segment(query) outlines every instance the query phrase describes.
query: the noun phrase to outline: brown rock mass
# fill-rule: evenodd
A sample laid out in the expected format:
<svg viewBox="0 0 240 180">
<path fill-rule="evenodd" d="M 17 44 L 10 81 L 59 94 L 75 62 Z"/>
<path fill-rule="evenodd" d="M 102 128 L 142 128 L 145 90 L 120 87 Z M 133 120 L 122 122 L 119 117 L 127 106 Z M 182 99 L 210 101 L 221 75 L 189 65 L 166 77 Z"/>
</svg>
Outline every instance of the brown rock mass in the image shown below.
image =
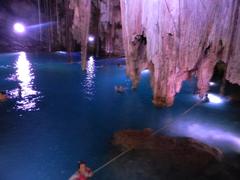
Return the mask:
<svg viewBox="0 0 240 180">
<path fill-rule="evenodd" d="M 212 160 L 217 161 L 221 161 L 223 155 L 221 151 L 215 148 L 211 147 L 207 145 L 190 138 L 177 138 L 157 135 L 153 136 L 152 133 L 154 132 L 150 129 L 145 129 L 144 131 L 134 130 L 128 130 L 123 130 L 115 133 L 114 136 L 113 144 L 121 147 L 124 149 L 134 148 L 135 150 L 142 149 L 156 150 L 160 153 L 170 153 L 168 152 L 174 153 L 176 157 L 181 158 L 183 162 L 187 160 L 192 163 L 194 163 L 199 166 L 202 164 L 202 166 L 206 166 L 208 162 Z M 190 154 L 192 157 L 190 158 Z"/>
</svg>

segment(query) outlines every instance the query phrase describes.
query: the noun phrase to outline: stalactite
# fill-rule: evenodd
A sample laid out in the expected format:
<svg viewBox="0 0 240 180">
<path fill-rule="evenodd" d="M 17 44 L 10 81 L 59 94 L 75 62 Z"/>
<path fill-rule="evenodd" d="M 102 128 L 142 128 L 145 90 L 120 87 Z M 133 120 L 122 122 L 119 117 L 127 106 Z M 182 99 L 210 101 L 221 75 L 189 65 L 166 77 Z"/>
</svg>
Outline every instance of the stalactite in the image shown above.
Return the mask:
<svg viewBox="0 0 240 180">
<path fill-rule="evenodd" d="M 94 55 L 99 54 L 99 27 L 100 15 L 100 11 L 99 0 L 91 0 L 91 14 L 89 30 L 89 36 L 92 35 L 90 36 L 94 37 L 94 41 L 88 43 L 88 53 L 91 53 L 89 54 Z"/>
<path fill-rule="evenodd" d="M 57 39 L 56 37 L 57 41 L 57 45 L 55 46 L 59 46 L 59 44 L 61 41 L 60 25 L 59 10 L 59 6 L 58 8 L 59 4 L 59 0 L 56 0 L 55 7 L 55 12 L 56 16 L 55 14 L 56 18 L 56 27 Z"/>
<path fill-rule="evenodd" d="M 46 16 L 47 22 L 51 22 L 51 9 L 50 11 L 51 7 L 50 4 L 48 0 L 45 0 L 45 4 Z M 51 31 L 51 27 L 48 27 L 47 32 L 48 49 L 49 52 L 53 51 L 52 50 L 52 42 Z"/>
<path fill-rule="evenodd" d="M 173 104 L 175 94 L 181 89 L 182 82 L 188 78 L 193 73 L 197 75 L 199 92 L 202 97 L 208 90 L 208 83 L 211 78 L 213 71 L 218 59 L 219 48 L 221 48 L 221 57 L 222 61 L 228 63 L 227 67 L 226 78 L 231 82 L 240 84 L 240 69 L 240 55 L 239 51 L 240 47 L 240 35 L 239 0 L 233 0 L 206 1 L 202 0 L 173 0 L 169 1 L 165 0 L 156 0 L 152 1 L 146 0 L 134 0 L 128 1 L 124 0 L 120 0 L 121 4 L 124 44 L 127 61 L 127 73 L 133 81 L 133 86 L 137 85 L 141 70 L 147 66 L 151 66 L 152 75 L 153 103 L 159 106 L 169 106 Z M 144 30 L 147 39 L 146 50 L 146 58 L 144 53 L 140 56 L 140 52 L 139 44 L 133 43 L 136 36 L 141 34 Z"/>
<path fill-rule="evenodd" d="M 229 27 L 230 31 L 229 46 L 229 50 L 227 56 L 226 54 L 227 58 L 223 61 L 227 63 L 226 78 L 226 79 L 233 83 L 239 84 L 240 86 L 240 60 L 239 62 L 240 56 L 240 31 L 240 1 L 238 0 L 232 0 L 231 3 L 232 7 L 231 12 L 232 14 L 230 20 Z"/>
<path fill-rule="evenodd" d="M 50 52 L 52 52 L 53 48 L 54 46 L 55 48 L 55 41 L 52 39 L 54 39 L 53 30 L 53 23 L 54 25 L 53 17 L 53 13 L 52 12 L 54 8 L 52 8 L 53 6 L 53 1 L 49 1 L 49 15 L 50 29 L 50 43 L 51 47 L 50 48 Z"/>
<path fill-rule="evenodd" d="M 74 39 L 80 43 L 81 43 L 81 57 L 82 69 L 85 70 L 86 68 L 87 55 L 88 43 L 89 28 L 90 24 L 91 12 L 91 1 L 89 0 L 70 0 L 70 4 L 69 7 L 74 10 L 74 16 L 72 28 L 73 36 Z"/>
<path fill-rule="evenodd" d="M 143 44 L 139 38 L 138 37 L 143 34 L 144 30 L 143 26 L 142 25 L 142 18 L 140 15 L 142 11 L 142 7 L 140 2 L 137 0 L 132 0 L 134 1 L 129 1 L 129 6 L 122 1 L 121 2 L 122 17 L 123 31 L 123 41 L 125 48 L 126 61 L 127 67 L 126 71 L 127 75 L 131 78 L 132 82 L 132 87 L 135 88 L 137 87 L 139 80 L 140 72 L 147 67 L 148 67 L 146 53 L 146 44 Z M 128 18 L 131 17 L 133 18 Z"/>
<path fill-rule="evenodd" d="M 41 12 L 41 4 L 40 0 L 38 0 L 38 21 L 39 25 L 42 23 Z M 41 43 L 42 39 L 42 28 L 43 27 L 39 26 L 39 40 Z"/>
<path fill-rule="evenodd" d="M 100 15 L 99 31 L 101 44 L 101 49 L 103 53 L 104 51 L 104 55 L 115 55 L 120 56 L 124 54 L 122 38 L 122 34 L 121 15 L 120 4 L 120 0 L 101 0 L 99 4 L 100 12 L 101 17 Z"/>
<path fill-rule="evenodd" d="M 66 43 L 67 54 L 68 58 L 68 62 L 72 62 L 72 39 L 71 30 L 72 20 L 71 13 L 69 7 L 69 1 L 65 1 L 65 13 L 66 11 L 65 20 L 65 31 L 66 29 L 65 33 L 66 31 L 65 37 L 66 35 L 65 39 L 66 41 L 65 45 Z"/>
</svg>

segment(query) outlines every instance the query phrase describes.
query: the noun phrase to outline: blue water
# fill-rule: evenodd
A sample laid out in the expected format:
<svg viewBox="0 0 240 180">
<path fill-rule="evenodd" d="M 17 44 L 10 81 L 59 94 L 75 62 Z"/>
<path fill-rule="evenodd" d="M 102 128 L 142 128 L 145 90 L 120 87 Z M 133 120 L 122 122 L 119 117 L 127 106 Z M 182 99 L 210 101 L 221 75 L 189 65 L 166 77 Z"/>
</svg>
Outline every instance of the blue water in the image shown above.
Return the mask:
<svg viewBox="0 0 240 180">
<path fill-rule="evenodd" d="M 196 107 L 186 115 L 178 118 L 180 114 L 196 103 L 198 99 L 193 95 L 195 81 L 185 82 L 182 91 L 177 96 L 174 106 L 170 108 L 155 108 L 152 104 L 152 93 L 149 81 L 151 75 L 147 72 L 142 73 L 141 82 L 137 91 L 131 90 L 131 83 L 125 74 L 125 66 L 116 66 L 120 63 L 124 65 L 124 59 L 111 59 L 106 60 L 90 58 L 87 65 L 87 71 L 83 73 L 78 62 L 79 56 L 74 56 L 74 63 L 69 64 L 66 60 L 66 55 L 58 53 L 50 54 L 9 53 L 0 55 L 0 90 L 5 90 L 9 95 L 10 99 L 6 102 L 0 102 L 0 180 L 13 180 L 17 179 L 28 180 L 66 180 L 76 169 L 78 160 L 85 160 L 88 165 L 94 169 L 100 166 L 112 157 L 111 150 L 111 138 L 115 131 L 128 128 L 137 129 L 149 128 L 158 129 L 166 123 L 173 122 L 163 133 L 173 135 L 193 137 L 210 144 L 216 145 L 224 150 L 236 153 L 240 152 L 240 137 L 238 133 L 240 129 L 239 118 L 240 112 L 239 106 L 234 106 L 225 99 L 223 103 L 218 104 L 210 103 L 200 105 Z M 114 91 L 114 85 L 122 85 L 127 88 L 125 93 L 119 94 Z M 104 174 L 109 173 L 107 169 L 103 169 L 92 179 L 104 179 Z"/>
</svg>

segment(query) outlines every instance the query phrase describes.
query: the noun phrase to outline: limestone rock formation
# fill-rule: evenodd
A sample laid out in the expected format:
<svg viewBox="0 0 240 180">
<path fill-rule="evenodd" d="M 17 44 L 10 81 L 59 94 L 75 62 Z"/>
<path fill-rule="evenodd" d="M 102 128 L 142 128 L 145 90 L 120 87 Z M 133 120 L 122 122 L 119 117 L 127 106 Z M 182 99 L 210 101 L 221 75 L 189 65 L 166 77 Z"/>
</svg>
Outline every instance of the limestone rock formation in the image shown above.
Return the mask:
<svg viewBox="0 0 240 180">
<path fill-rule="evenodd" d="M 82 63 L 82 68 L 85 69 L 86 67 L 86 62 L 89 44 L 88 42 L 88 38 L 90 34 L 94 36 L 96 41 L 94 45 L 92 45 L 94 49 L 97 49 L 97 54 L 106 55 L 122 56 L 124 53 L 122 39 L 121 13 L 120 8 L 120 1 L 118 0 L 74 0 L 70 0 L 69 8 L 73 10 L 74 14 L 72 27 L 72 31 L 73 37 L 81 46 L 81 50 L 82 56 L 81 55 Z"/>
<path fill-rule="evenodd" d="M 58 50 L 79 51 L 81 45 L 82 61 L 82 66 L 85 70 L 88 50 L 95 54 L 104 56 L 108 55 L 119 56 L 126 55 L 127 74 L 132 81 L 133 88 L 136 88 L 140 79 L 140 74 L 143 69 L 148 68 L 151 72 L 151 83 L 153 91 L 153 103 L 158 106 L 170 106 L 173 104 L 175 95 L 179 92 L 183 81 L 193 76 L 197 76 L 197 84 L 200 96 L 203 96 L 209 90 L 209 81 L 211 78 L 216 64 L 224 64 L 224 78 L 231 82 L 240 85 L 240 0 L 140 0 L 56 0 L 52 1 L 48 0 L 43 1 L 25 0 L 20 1 L 14 0 L 1 2 L 0 13 L 0 50 L 4 51 L 27 50 L 32 49 L 50 51 Z M 16 19 L 25 23 L 30 30 L 26 35 L 22 36 L 11 33 L 12 26 Z M 89 33 L 95 37 L 95 43 L 89 45 L 88 40 Z M 43 22 L 42 28 L 31 28 Z M 224 92 L 224 88 L 221 88 L 221 92 Z M 19 8 L 24 11 L 18 11 Z"/>
<path fill-rule="evenodd" d="M 30 35 L 20 36 L 14 33 L 13 30 L 13 24 L 17 21 L 18 21 L 25 24 L 26 26 L 34 24 L 34 23 L 37 18 L 37 7 L 36 2 L 32 1 L 26 2 L 24 1 L 11 0 L 7 1 L 1 2 L 0 11 L 0 51 L 9 51 L 10 49 L 19 50 L 23 50 L 28 49 L 25 47 L 34 46 L 39 46 L 38 39 L 38 33 L 34 31 L 31 31 L 31 37 Z"/>
<path fill-rule="evenodd" d="M 69 8 L 69 0 L 65 1 L 66 0 L 43 0 L 45 1 L 39 0 L 9 0 L 7 1 L 1 1 L 0 12 L 0 51 L 6 52 L 11 51 L 45 51 L 66 50 L 69 42 L 67 32 L 72 23 L 72 18 L 73 17 L 69 16 L 69 26 L 67 20 Z M 27 33 L 19 35 L 13 32 L 13 24 L 17 22 L 25 23 L 24 24 L 26 27 Z"/>
<path fill-rule="evenodd" d="M 121 16 L 120 1 L 118 0 L 104 0 L 100 1 L 100 14 L 99 33 L 101 45 L 101 51 L 106 55 L 123 56 L 124 54 L 123 44 L 122 39 L 122 31 Z"/>
<path fill-rule="evenodd" d="M 86 68 L 87 54 L 88 40 L 90 23 L 91 15 L 91 1 L 87 0 L 70 0 L 69 8 L 74 10 L 74 17 L 73 21 L 72 30 L 73 38 L 78 41 L 77 42 L 81 43 L 81 55 L 82 69 L 85 70 Z"/>
<path fill-rule="evenodd" d="M 198 87 L 200 96 L 203 96 L 208 90 L 208 83 L 212 76 L 215 65 L 218 61 L 222 61 L 227 64 L 226 79 L 233 83 L 240 83 L 240 17 L 240 1 L 236 0 L 221 0 L 217 1 L 199 0 L 155 0 L 151 1 L 147 0 L 132 0 L 130 1 L 120 0 L 121 6 L 124 44 L 127 64 L 127 73 L 133 81 L 134 88 L 139 80 L 140 72 L 145 68 L 149 68 L 152 73 L 153 103 L 159 106 L 169 106 L 173 104 L 175 94 L 181 89 L 182 82 L 195 74 L 198 80 Z M 146 37 L 146 43 L 142 42 L 142 37 Z"/>
</svg>

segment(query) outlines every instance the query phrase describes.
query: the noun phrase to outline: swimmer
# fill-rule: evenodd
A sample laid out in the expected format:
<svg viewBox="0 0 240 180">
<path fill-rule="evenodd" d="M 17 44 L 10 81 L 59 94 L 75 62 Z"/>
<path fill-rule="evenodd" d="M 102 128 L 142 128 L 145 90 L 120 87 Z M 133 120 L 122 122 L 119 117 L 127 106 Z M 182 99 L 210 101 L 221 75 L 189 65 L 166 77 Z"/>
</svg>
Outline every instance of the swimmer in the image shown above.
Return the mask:
<svg viewBox="0 0 240 180">
<path fill-rule="evenodd" d="M 205 103 L 209 102 L 208 94 L 206 93 L 202 99 L 202 102 Z"/>
<path fill-rule="evenodd" d="M 79 167 L 78 171 L 68 180 L 87 180 L 93 176 L 93 174 L 92 170 L 88 167 L 87 167 L 86 163 L 82 162 L 79 162 Z"/>
<path fill-rule="evenodd" d="M 115 91 L 118 93 L 124 93 L 125 92 L 125 88 L 123 86 L 119 85 L 118 85 L 116 86 L 115 87 Z"/>
<path fill-rule="evenodd" d="M 18 89 L 18 95 L 21 99 L 22 97 L 22 88 L 19 84 Z"/>
<path fill-rule="evenodd" d="M 117 65 L 119 68 L 122 67 L 122 66 L 119 62 Z"/>
<path fill-rule="evenodd" d="M 8 98 L 5 92 L 1 91 L 3 92 L 0 92 L 0 102 L 3 102 L 7 100 Z"/>
</svg>

